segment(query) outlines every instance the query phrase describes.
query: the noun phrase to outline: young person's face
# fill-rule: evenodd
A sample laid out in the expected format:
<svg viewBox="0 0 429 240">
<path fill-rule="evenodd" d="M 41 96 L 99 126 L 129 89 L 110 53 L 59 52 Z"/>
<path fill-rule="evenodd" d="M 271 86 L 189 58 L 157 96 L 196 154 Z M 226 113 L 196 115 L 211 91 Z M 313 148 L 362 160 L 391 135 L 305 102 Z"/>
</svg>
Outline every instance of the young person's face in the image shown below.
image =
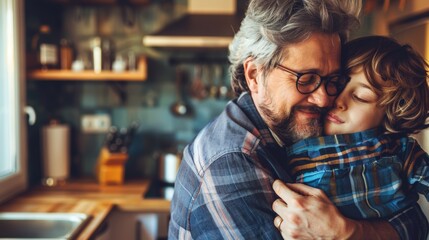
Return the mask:
<svg viewBox="0 0 429 240">
<path fill-rule="evenodd" d="M 362 70 L 360 70 L 355 73 L 350 75 L 351 79 L 343 91 L 334 102 L 334 108 L 326 115 L 324 127 L 324 131 L 326 135 L 352 133 L 366 130 L 380 126 L 385 115 L 385 108 L 377 106 L 378 96 L 364 74 Z"/>
<path fill-rule="evenodd" d="M 335 97 L 328 96 L 325 87 L 325 81 L 315 92 L 308 94 L 303 94 L 298 91 L 296 85 L 296 76 L 277 68 L 274 69 L 264 78 L 255 64 L 249 62 L 244 64 L 249 87 L 254 102 L 260 114 L 269 127 L 287 144 L 294 142 L 307 137 L 320 135 L 322 132 L 323 122 L 321 109 L 326 109 L 332 106 Z M 288 45 L 284 50 L 286 56 L 284 60 L 278 63 L 287 68 L 293 71 L 301 73 L 311 72 L 316 73 L 322 76 L 329 76 L 336 74 L 340 71 L 340 53 L 341 43 L 338 34 L 330 34 L 314 33 L 307 39 L 297 43 Z"/>
</svg>

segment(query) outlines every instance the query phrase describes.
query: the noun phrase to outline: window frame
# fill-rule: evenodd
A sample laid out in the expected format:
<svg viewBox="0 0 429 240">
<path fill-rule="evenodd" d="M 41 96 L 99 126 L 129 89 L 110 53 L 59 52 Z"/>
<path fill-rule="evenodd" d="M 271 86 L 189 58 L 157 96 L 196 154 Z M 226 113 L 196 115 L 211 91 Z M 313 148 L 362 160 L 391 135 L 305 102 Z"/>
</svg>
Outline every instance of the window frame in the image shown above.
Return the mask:
<svg viewBox="0 0 429 240">
<path fill-rule="evenodd" d="M 17 109 L 14 113 L 16 121 L 13 131 L 15 135 L 13 144 L 15 144 L 16 153 L 15 157 L 16 171 L 7 175 L 0 179 L 0 202 L 4 202 L 27 188 L 27 155 L 26 120 L 24 112 L 25 100 L 25 58 L 24 54 L 25 50 L 24 37 L 24 23 L 23 0 L 1 0 L 0 17 L 6 16 L 10 10 L 12 14 L 6 17 L 6 25 L 11 26 L 10 32 L 5 30 L 7 29 L 0 26 L 0 35 L 5 36 L 4 41 L 0 42 L 0 59 L 0 64 L 4 62 L 3 69 L 0 65 L 0 69 L 4 74 L 0 72 L 0 76 L 10 79 L 10 77 L 14 78 L 12 86 Z M 7 58 L 3 51 L 11 51 L 12 59 Z"/>
</svg>

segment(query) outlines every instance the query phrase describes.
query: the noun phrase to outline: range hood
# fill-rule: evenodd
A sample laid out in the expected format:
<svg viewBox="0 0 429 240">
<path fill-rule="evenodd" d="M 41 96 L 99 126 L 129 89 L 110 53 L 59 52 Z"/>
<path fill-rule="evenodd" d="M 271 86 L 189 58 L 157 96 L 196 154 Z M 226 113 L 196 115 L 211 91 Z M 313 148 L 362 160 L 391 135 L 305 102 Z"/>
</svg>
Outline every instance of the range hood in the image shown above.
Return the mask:
<svg viewBox="0 0 429 240">
<path fill-rule="evenodd" d="M 235 33 L 239 29 L 242 17 L 236 14 L 236 4 L 234 0 L 188 0 L 188 9 L 187 14 L 165 27 L 158 32 L 151 35 L 147 35 L 143 37 L 143 45 L 150 47 L 183 48 L 227 48 L 232 40 Z"/>
</svg>

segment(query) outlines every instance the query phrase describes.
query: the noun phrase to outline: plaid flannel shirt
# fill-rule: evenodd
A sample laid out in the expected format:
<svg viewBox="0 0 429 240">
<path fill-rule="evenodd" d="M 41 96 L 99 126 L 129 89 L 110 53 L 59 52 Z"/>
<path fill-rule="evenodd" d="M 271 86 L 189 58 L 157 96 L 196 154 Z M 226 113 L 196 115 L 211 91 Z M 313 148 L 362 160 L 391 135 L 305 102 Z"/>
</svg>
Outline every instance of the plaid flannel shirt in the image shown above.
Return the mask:
<svg viewBox="0 0 429 240">
<path fill-rule="evenodd" d="M 275 142 L 268 128 L 258 113 L 249 94 L 244 92 L 239 98 L 229 102 L 224 110 L 217 119 L 207 125 L 196 137 L 192 143 L 185 148 L 181 165 L 179 169 L 175 184 L 175 190 L 171 205 L 171 219 L 169 225 L 169 239 L 283 239 L 273 224 L 273 220 L 276 215 L 272 209 L 272 203 L 277 198 L 271 186 L 274 180 L 278 178 L 290 183 L 290 177 L 284 169 L 285 165 L 283 161 L 286 151 Z M 418 226 L 422 214 L 419 206 L 414 206 L 399 214 L 391 221 L 392 225 L 404 239 L 414 239 L 421 231 Z"/>
<path fill-rule="evenodd" d="M 287 170 L 295 181 L 323 190 L 330 199 L 346 217 L 358 219 L 388 218 L 416 204 L 418 199 L 417 191 L 429 199 L 429 156 L 419 145 L 416 140 L 401 134 L 381 134 L 377 128 L 365 131 L 349 134 L 335 135 L 305 139 L 294 144 L 288 148 L 287 159 Z M 427 222 L 423 221 L 422 226 L 427 232 Z"/>
</svg>

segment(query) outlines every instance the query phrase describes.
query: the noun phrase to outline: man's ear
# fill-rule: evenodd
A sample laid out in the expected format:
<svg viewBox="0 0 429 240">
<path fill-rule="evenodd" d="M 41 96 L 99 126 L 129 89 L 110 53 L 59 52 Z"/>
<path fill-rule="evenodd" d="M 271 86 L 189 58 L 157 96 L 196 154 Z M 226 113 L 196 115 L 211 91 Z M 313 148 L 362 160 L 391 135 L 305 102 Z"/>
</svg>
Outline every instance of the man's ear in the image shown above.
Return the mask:
<svg viewBox="0 0 429 240">
<path fill-rule="evenodd" d="M 258 91 L 258 82 L 257 78 L 258 70 L 253 58 L 249 57 L 243 63 L 244 73 L 246 80 L 248 88 L 249 88 L 250 92 L 255 93 L 259 92 Z"/>
</svg>

